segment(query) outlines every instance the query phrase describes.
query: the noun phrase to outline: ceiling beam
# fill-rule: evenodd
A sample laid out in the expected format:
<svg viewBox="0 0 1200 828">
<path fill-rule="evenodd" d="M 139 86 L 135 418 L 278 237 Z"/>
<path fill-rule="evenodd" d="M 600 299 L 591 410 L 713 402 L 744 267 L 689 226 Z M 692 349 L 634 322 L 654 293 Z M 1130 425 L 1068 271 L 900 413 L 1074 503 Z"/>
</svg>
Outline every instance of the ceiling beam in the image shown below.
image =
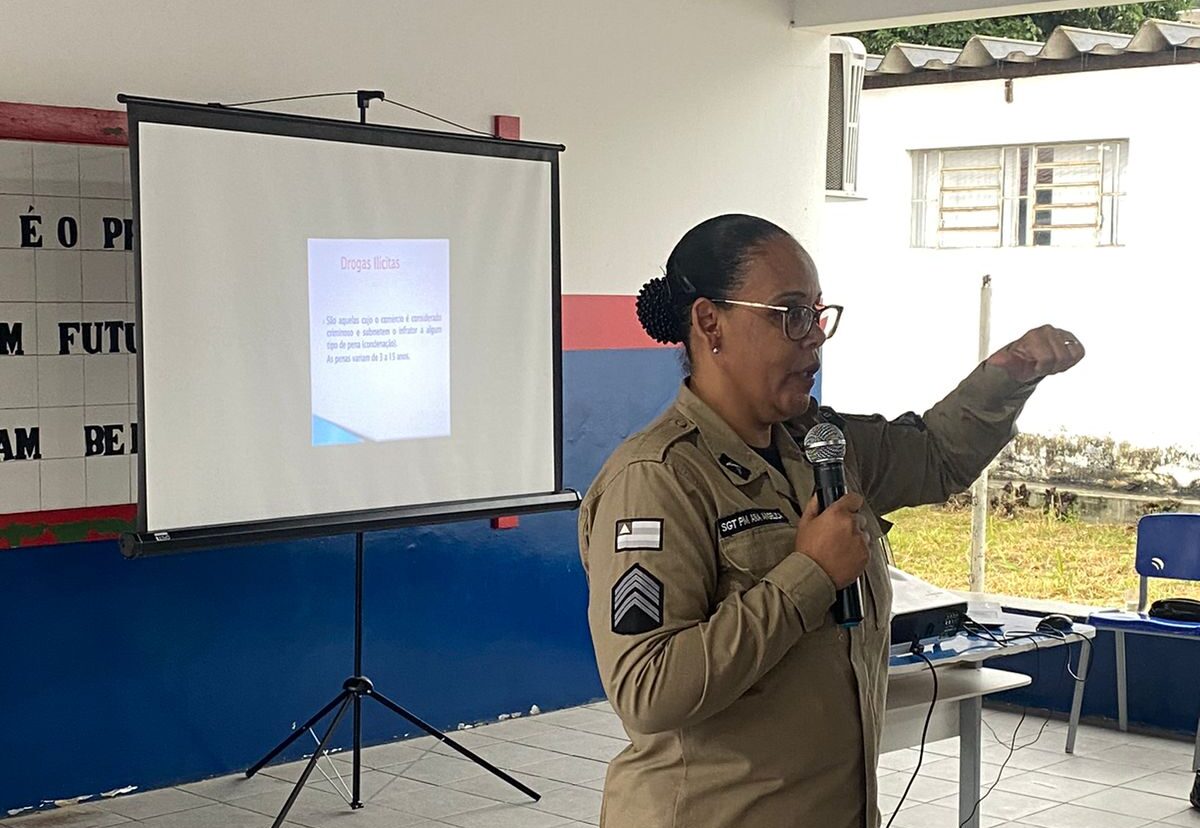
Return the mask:
<svg viewBox="0 0 1200 828">
<path fill-rule="evenodd" d="M 793 27 L 836 33 L 902 26 L 919 25 L 1078 8 L 1081 4 L 1080 0 L 1042 0 L 1038 2 L 1014 2 L 1010 0 L 792 0 Z M 1088 5 L 1116 5 L 1112 0 L 1091 0 Z"/>
</svg>

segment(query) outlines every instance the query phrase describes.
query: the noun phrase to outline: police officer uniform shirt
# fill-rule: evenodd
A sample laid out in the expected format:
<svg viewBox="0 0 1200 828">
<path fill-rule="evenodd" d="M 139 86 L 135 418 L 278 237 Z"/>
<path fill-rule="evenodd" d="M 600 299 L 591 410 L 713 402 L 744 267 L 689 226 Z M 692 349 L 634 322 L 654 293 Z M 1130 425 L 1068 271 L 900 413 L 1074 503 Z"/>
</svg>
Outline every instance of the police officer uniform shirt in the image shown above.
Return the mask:
<svg viewBox="0 0 1200 828">
<path fill-rule="evenodd" d="M 1015 433 L 1014 421 L 1036 383 L 1018 385 L 1003 369 L 983 364 L 922 418 L 911 414 L 890 422 L 881 417 L 844 416 L 813 406 L 801 419 L 773 427 L 771 450 L 778 452 L 779 469 L 740 439 L 728 425 L 684 384 L 674 404 L 647 429 L 624 442 L 602 469 L 582 504 L 579 525 L 581 555 L 589 583 L 589 623 L 603 685 L 632 742 L 608 767 L 601 821 L 603 828 L 858 828 L 879 826 L 876 769 L 886 690 L 891 594 L 879 516 L 901 507 L 940 502 L 967 487 Z M 814 489 L 812 473 L 797 442 L 820 419 L 837 423 L 847 436 L 846 485 L 864 496 L 871 556 L 864 578 L 864 623 L 849 630 L 833 623 L 834 584 L 814 560 L 794 550 L 799 513 Z"/>
</svg>

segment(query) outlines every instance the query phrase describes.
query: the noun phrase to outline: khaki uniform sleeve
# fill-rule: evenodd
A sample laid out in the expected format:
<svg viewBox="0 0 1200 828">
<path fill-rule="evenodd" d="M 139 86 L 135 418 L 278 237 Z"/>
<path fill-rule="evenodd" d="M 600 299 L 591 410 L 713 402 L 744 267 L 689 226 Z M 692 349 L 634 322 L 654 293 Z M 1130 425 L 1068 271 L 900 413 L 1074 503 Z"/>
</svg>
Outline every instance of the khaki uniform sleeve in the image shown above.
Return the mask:
<svg viewBox="0 0 1200 828">
<path fill-rule="evenodd" d="M 589 583 L 589 622 L 603 685 L 612 704 L 629 728 L 645 733 L 668 731 L 699 722 L 729 706 L 776 664 L 805 631 L 820 626 L 836 595 L 832 582 L 813 560 L 798 554 L 789 555 L 755 586 L 714 603 L 719 573 L 714 537 L 716 515 L 709 515 L 697 495 L 687 492 L 671 466 L 657 462 L 635 462 L 617 474 L 597 497 L 585 504 L 580 520 L 580 540 Z M 637 546 L 655 547 L 655 525 L 661 528 L 660 549 L 631 549 Z"/>
<path fill-rule="evenodd" d="M 1016 434 L 1015 422 L 1037 383 L 1020 384 L 1012 379 L 1004 369 L 983 363 L 921 418 L 910 413 L 890 422 L 881 417 L 844 416 L 848 440 L 862 481 L 864 495 L 877 513 L 883 515 L 902 507 L 942 502 L 967 488 Z"/>
</svg>

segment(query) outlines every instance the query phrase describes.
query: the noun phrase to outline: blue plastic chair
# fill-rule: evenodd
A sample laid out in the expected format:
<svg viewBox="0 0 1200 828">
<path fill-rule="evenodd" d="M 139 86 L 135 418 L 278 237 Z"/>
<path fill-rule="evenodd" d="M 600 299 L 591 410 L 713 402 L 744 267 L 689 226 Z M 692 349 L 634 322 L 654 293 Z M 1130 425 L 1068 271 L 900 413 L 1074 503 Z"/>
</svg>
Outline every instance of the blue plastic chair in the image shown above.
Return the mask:
<svg viewBox="0 0 1200 828">
<path fill-rule="evenodd" d="M 1187 581 L 1200 581 L 1200 514 L 1156 514 L 1143 517 L 1138 523 L 1136 549 L 1136 570 L 1140 577 L 1139 612 L 1105 611 L 1092 614 L 1087 622 L 1098 630 L 1110 630 L 1115 638 L 1119 729 L 1126 732 L 1128 725 L 1125 634 L 1134 634 L 1189 638 L 1200 641 L 1200 622 L 1177 622 L 1148 617 L 1146 613 L 1148 602 L 1148 583 L 1150 578 L 1163 578 Z M 1068 732 L 1067 753 L 1073 752 L 1084 688 L 1081 683 L 1076 689 Z M 1200 722 L 1198 722 L 1193 769 L 1200 774 Z"/>
</svg>

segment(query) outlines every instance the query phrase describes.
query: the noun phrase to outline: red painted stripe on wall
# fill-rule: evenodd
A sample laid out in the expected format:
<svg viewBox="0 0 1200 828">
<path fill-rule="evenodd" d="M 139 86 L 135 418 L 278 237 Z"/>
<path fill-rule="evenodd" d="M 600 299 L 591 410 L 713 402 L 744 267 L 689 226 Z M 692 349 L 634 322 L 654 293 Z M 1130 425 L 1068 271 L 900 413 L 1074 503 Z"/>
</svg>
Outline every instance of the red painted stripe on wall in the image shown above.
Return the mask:
<svg viewBox="0 0 1200 828">
<path fill-rule="evenodd" d="M 0 549 L 117 538 L 121 532 L 133 530 L 136 518 L 137 506 L 132 504 L 8 514 L 0 516 Z"/>
<path fill-rule="evenodd" d="M 53 106 L 8 102 L 0 102 L 0 139 L 114 145 L 123 146 L 128 143 L 126 112 L 120 110 L 107 110 Z"/>
<path fill-rule="evenodd" d="M 572 294 L 562 296 L 562 334 L 564 351 L 657 348 L 670 347 L 659 344 L 646 335 L 636 317 L 636 297 L 623 295 L 598 295 Z"/>
</svg>

